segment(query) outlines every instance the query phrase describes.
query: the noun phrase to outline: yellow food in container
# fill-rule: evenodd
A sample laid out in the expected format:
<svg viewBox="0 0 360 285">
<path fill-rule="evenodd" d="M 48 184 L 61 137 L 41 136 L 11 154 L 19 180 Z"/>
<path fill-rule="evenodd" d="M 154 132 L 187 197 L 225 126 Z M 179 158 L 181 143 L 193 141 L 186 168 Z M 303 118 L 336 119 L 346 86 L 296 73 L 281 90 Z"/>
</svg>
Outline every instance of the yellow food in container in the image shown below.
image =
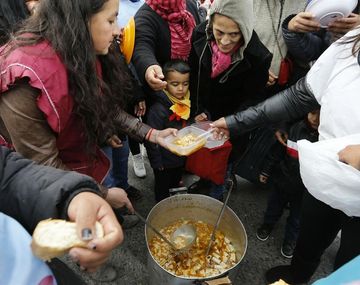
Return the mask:
<svg viewBox="0 0 360 285">
<path fill-rule="evenodd" d="M 182 129 L 178 131 L 177 137 L 171 136 L 165 139 L 168 147 L 170 151 L 177 155 L 182 156 L 187 156 L 195 152 L 200 149 L 207 143 L 207 139 L 203 137 L 198 137 L 206 132 L 201 129 L 194 127 L 190 126 Z"/>
</svg>

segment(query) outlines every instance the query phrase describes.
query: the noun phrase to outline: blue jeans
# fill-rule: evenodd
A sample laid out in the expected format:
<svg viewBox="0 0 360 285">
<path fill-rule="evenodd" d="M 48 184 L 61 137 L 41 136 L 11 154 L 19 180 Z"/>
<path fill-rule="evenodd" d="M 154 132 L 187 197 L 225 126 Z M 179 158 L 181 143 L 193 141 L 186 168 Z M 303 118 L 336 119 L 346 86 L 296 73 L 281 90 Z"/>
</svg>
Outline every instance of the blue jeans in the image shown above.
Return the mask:
<svg viewBox="0 0 360 285">
<path fill-rule="evenodd" d="M 282 215 L 287 204 L 290 204 L 289 214 L 287 218 L 285 229 L 284 240 L 291 241 L 295 241 L 297 240 L 300 228 L 300 218 L 302 203 L 303 194 L 306 189 L 302 184 L 297 184 L 289 178 L 283 176 L 279 176 L 273 183 L 274 188 L 268 199 L 267 207 L 266 211 L 264 215 L 264 223 L 272 225 L 275 225 Z"/>
<path fill-rule="evenodd" d="M 109 172 L 103 183 L 103 185 L 109 188 L 112 187 L 119 187 L 125 190 L 129 188 L 128 179 L 128 166 L 129 148 L 128 139 L 122 140 L 123 146 L 119 148 L 113 148 L 110 146 L 101 147 L 103 151 L 109 159 L 111 163 L 111 167 Z"/>
</svg>

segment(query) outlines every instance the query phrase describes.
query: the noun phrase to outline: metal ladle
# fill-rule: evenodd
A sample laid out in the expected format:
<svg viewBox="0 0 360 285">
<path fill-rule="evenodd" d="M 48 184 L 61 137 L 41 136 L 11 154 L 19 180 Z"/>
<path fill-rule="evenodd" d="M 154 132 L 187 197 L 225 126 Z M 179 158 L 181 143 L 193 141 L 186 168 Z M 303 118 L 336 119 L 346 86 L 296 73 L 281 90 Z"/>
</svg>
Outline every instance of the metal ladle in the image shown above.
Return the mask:
<svg viewBox="0 0 360 285">
<path fill-rule="evenodd" d="M 181 250 L 185 250 L 192 246 L 195 241 L 197 236 L 196 229 L 193 225 L 189 224 L 184 224 L 180 226 L 172 233 L 172 234 L 170 238 L 171 242 L 175 245 L 177 249 Z"/>
<path fill-rule="evenodd" d="M 210 239 L 205 256 L 207 257 L 208 256 L 212 245 L 215 240 L 215 234 L 217 229 L 219 225 L 225 209 L 226 207 L 231 193 L 234 183 L 233 181 L 229 179 L 227 182 L 229 185 L 228 189 L 229 187 L 228 193 L 225 200 L 223 204 L 220 212 L 216 222 L 213 229 Z M 206 260 L 208 260 L 207 258 Z"/>
<path fill-rule="evenodd" d="M 187 224 L 185 224 L 177 228 L 171 236 L 170 240 L 167 238 L 162 234 L 153 226 L 139 213 L 135 210 L 134 209 L 134 214 L 139 217 L 140 220 L 146 224 L 149 228 L 169 245 L 170 245 L 173 250 L 177 252 L 180 252 L 187 249 L 188 248 L 193 244 L 196 239 L 196 230 L 194 226 Z"/>
</svg>

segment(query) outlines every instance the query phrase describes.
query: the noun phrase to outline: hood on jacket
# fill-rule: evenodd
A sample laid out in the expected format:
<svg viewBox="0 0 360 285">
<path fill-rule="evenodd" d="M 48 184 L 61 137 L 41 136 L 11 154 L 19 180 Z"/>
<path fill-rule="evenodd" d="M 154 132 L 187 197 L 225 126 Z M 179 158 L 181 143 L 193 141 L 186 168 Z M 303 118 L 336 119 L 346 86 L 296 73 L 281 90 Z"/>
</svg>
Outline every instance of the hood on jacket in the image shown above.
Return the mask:
<svg viewBox="0 0 360 285">
<path fill-rule="evenodd" d="M 248 44 L 252 36 L 254 28 L 253 2 L 254 0 L 215 0 L 212 4 L 209 11 L 209 21 L 206 30 L 208 40 L 213 39 L 212 24 L 214 14 L 219 14 L 230 18 L 237 23 L 241 31 L 243 38 L 244 43 L 232 57 L 233 61 L 236 60 L 242 60 L 244 51 Z"/>
</svg>

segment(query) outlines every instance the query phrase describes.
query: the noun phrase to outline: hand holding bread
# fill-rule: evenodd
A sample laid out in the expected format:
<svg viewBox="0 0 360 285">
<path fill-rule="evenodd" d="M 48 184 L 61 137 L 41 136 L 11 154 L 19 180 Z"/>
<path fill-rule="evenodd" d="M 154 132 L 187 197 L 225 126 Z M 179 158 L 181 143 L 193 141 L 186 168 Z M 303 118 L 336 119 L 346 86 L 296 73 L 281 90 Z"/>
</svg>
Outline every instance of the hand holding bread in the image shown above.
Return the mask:
<svg viewBox="0 0 360 285">
<path fill-rule="evenodd" d="M 38 224 L 34 231 L 31 246 L 34 255 L 41 259 L 45 261 L 50 261 L 52 258 L 61 256 L 68 252 L 71 248 L 76 247 L 80 247 L 87 248 L 88 241 L 83 240 L 79 238 L 77 234 L 76 223 L 58 219 L 48 219 L 40 222 Z M 102 239 L 104 235 L 104 231 L 102 225 L 98 222 L 96 222 L 96 238 Z"/>
<path fill-rule="evenodd" d="M 123 232 L 109 204 L 99 196 L 90 192 L 81 192 L 74 197 L 69 204 L 67 211 L 69 219 L 72 223 L 56 220 L 47 220 L 40 223 L 39 228 L 35 229 L 33 236 L 33 245 L 34 253 L 38 255 L 43 259 L 48 259 L 62 254 L 68 252 L 73 261 L 77 263 L 82 269 L 93 272 L 105 262 L 113 249 L 117 247 L 123 240 Z M 46 237 L 49 233 L 52 237 Z M 54 235 L 58 235 L 56 239 Z"/>
</svg>

